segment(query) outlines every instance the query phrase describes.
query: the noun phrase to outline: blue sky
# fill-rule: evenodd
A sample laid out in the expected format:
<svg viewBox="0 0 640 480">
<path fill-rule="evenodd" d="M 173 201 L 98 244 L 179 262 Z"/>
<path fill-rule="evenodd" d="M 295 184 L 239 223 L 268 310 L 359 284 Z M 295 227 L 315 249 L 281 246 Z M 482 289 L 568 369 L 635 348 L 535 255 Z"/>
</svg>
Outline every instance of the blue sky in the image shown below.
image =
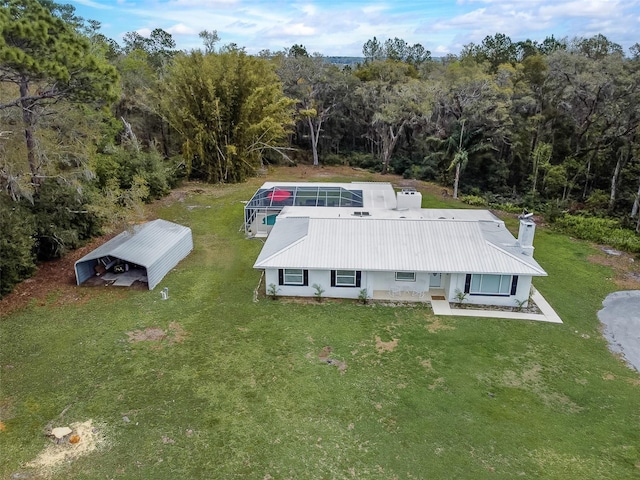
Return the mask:
<svg viewBox="0 0 640 480">
<path fill-rule="evenodd" d="M 640 0 L 407 0 L 403 1 L 345 0 L 304 1 L 215 0 L 67 0 L 76 7 L 77 15 L 100 21 L 105 35 L 120 42 L 123 34 L 132 30 L 146 36 L 155 28 L 161 28 L 172 34 L 179 49 L 188 50 L 203 46 L 197 34 L 204 29 L 218 31 L 222 44 L 235 43 L 252 54 L 264 49 L 275 51 L 297 44 L 303 44 L 310 53 L 317 52 L 327 56 L 361 56 L 363 43 L 375 36 L 381 40 L 398 37 L 411 44 L 420 43 L 435 56 L 459 52 L 462 46 L 471 42 L 480 43 L 485 36 L 503 32 L 514 41 L 529 39 L 540 41 L 552 34 L 557 38 L 594 35 L 600 32 L 627 49 L 640 40 Z"/>
</svg>

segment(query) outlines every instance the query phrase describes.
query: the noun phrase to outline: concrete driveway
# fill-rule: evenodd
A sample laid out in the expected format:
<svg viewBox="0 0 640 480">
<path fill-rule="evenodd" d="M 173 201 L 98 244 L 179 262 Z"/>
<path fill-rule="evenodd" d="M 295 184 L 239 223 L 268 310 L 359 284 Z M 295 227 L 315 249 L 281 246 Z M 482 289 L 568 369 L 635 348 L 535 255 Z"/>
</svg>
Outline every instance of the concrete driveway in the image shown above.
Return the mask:
<svg viewBox="0 0 640 480">
<path fill-rule="evenodd" d="M 607 296 L 603 303 L 603 309 L 598 312 L 598 316 L 604 327 L 604 334 L 609 342 L 611 351 L 622 354 L 627 363 L 640 372 L 640 290 L 631 290 L 615 292 Z"/>
</svg>

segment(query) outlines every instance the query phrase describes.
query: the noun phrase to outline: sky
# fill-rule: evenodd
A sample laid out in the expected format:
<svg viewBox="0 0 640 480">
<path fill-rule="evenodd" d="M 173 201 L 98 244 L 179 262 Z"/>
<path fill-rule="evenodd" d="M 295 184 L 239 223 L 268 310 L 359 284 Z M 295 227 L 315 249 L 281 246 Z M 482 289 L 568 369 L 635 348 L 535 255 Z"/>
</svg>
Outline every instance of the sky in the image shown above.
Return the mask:
<svg viewBox="0 0 640 480">
<path fill-rule="evenodd" d="M 300 43 L 311 53 L 319 53 L 325 56 L 362 56 L 362 45 L 374 36 L 381 41 L 397 37 L 412 45 L 418 43 L 437 56 L 459 53 L 462 47 L 471 42 L 479 44 L 486 36 L 502 33 L 510 37 L 513 42 L 528 39 L 540 41 L 551 35 L 559 38 L 589 37 L 600 33 L 623 47 L 627 53 L 629 47 L 640 40 L 640 0 L 390 0 L 328 0 L 306 1 L 273 0 L 269 1 L 249 0 L 66 0 L 76 7 L 76 13 L 84 18 L 101 21 L 103 34 L 121 43 L 123 33 L 135 31 L 146 37 L 154 28 L 160 28 L 172 34 L 179 50 L 189 50 L 203 47 L 198 34 L 201 30 L 217 31 L 220 38 L 219 46 L 234 43 L 253 55 L 265 49 L 278 51 Z"/>
</svg>

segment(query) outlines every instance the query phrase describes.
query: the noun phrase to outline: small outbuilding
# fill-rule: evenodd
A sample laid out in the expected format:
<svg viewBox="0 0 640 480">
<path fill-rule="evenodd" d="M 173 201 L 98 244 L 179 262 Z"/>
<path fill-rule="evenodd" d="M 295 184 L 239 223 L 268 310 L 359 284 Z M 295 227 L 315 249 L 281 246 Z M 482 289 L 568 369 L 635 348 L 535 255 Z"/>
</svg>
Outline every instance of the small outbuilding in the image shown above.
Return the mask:
<svg viewBox="0 0 640 480">
<path fill-rule="evenodd" d="M 78 286 L 97 276 L 102 282 L 120 286 L 129 286 L 137 281 L 146 282 L 150 291 L 163 279 L 165 275 L 193 250 L 192 232 L 190 228 L 164 220 L 160 219 L 134 226 L 131 230 L 126 230 L 82 258 L 75 263 L 75 272 Z"/>
</svg>

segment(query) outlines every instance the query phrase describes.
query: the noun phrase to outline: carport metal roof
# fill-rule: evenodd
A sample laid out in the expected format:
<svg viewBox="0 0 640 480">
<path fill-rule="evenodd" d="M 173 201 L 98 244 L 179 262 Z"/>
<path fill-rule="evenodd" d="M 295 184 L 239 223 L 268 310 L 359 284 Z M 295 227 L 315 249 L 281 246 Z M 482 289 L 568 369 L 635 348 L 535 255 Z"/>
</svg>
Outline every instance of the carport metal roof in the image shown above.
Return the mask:
<svg viewBox="0 0 640 480">
<path fill-rule="evenodd" d="M 134 226 L 132 230 L 126 230 L 77 261 L 76 265 L 83 262 L 108 256 L 114 257 L 147 268 L 163 257 L 171 248 L 190 232 L 190 228 L 160 219 Z"/>
</svg>

